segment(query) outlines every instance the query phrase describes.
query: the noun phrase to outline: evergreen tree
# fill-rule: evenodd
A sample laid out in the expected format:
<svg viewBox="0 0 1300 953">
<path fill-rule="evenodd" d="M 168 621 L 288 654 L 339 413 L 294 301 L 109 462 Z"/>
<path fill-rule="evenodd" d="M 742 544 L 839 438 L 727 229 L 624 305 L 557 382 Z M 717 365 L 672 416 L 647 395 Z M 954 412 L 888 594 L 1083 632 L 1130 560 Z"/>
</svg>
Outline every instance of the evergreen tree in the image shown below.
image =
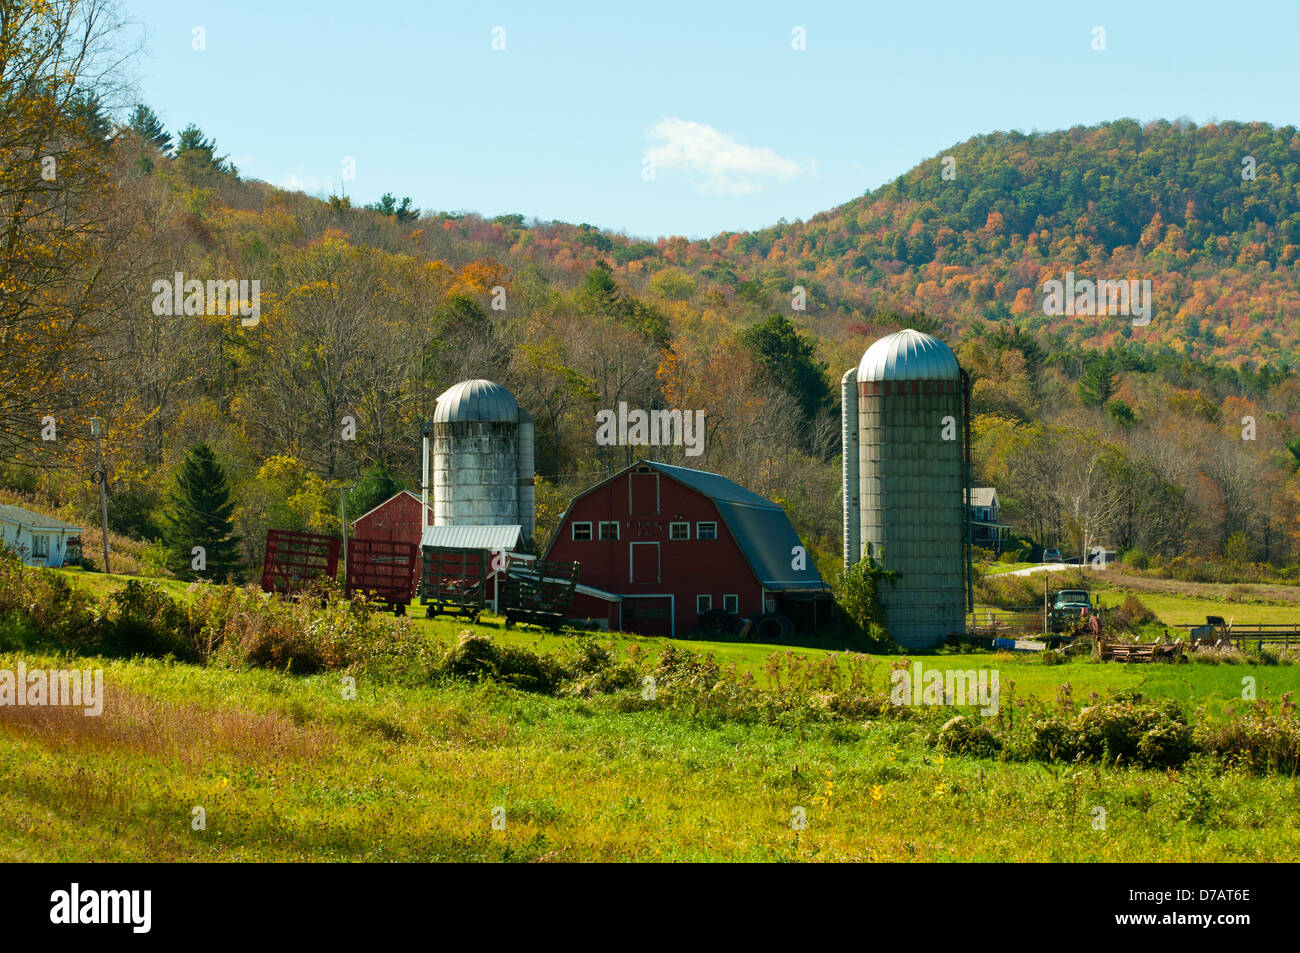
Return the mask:
<svg viewBox="0 0 1300 953">
<path fill-rule="evenodd" d="M 200 128 L 191 122 L 181 133 L 177 141 L 175 154 L 178 161 L 183 165 L 200 172 L 232 172 L 237 171 L 226 161 L 229 156 L 216 156 L 216 141 L 205 137 Z"/>
<path fill-rule="evenodd" d="M 772 380 L 794 398 L 807 421 L 811 421 L 818 411 L 831 406 L 831 390 L 824 373 L 826 365 L 816 359 L 814 342 L 805 336 L 801 336 L 793 323 L 781 314 L 774 314 L 765 321 L 750 327 L 742 334 L 741 341 L 755 356 Z"/>
<path fill-rule="evenodd" d="M 161 121 L 151 108 L 143 104 L 137 104 L 128 122 L 128 128 L 143 142 L 151 144 L 165 155 L 169 155 L 173 140 Z"/>
<path fill-rule="evenodd" d="M 367 209 L 378 212 L 383 215 L 393 217 L 399 222 L 405 222 L 415 220 L 420 215 L 420 209 L 412 207 L 412 201 L 410 197 L 403 197 L 399 205 L 393 193 L 385 193 L 378 202 L 373 203 L 363 206 Z"/>
<path fill-rule="evenodd" d="M 238 549 L 240 537 L 235 535 L 231 518 L 234 507 L 226 475 L 207 443 L 199 443 L 191 448 L 177 478 L 176 487 L 169 496 L 166 539 L 169 550 L 169 567 L 182 579 L 207 578 L 222 582 L 231 577 L 240 582 L 242 575 L 242 561 Z M 202 569 L 194 566 L 197 556 L 192 550 L 197 546 L 204 548 Z"/>
<path fill-rule="evenodd" d="M 1118 383 L 1112 360 L 1108 356 L 1092 360 L 1085 369 L 1078 384 L 1078 393 L 1081 401 L 1086 407 L 1104 406 L 1117 391 Z"/>
<path fill-rule="evenodd" d="M 400 481 L 381 464 L 367 470 L 348 494 L 348 511 L 349 519 L 355 519 L 382 503 L 404 488 Z"/>
<path fill-rule="evenodd" d="M 88 144 L 102 149 L 107 146 L 113 136 L 113 126 L 105 112 L 99 96 L 90 90 L 79 90 L 71 99 L 69 105 L 75 120 L 80 127 Z"/>
<path fill-rule="evenodd" d="M 592 270 L 586 275 L 582 286 L 578 294 L 580 303 L 589 310 L 608 316 L 618 316 L 623 299 L 608 263 L 603 260 L 598 260 Z"/>
</svg>

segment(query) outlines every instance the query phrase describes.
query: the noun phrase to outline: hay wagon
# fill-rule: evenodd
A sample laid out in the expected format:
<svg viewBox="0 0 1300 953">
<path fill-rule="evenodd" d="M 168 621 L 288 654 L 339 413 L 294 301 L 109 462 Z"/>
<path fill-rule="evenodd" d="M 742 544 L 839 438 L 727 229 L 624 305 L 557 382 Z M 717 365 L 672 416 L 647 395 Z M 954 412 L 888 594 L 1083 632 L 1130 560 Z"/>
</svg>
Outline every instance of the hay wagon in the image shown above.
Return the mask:
<svg viewBox="0 0 1300 953">
<path fill-rule="evenodd" d="M 553 562 L 537 560 L 524 563 L 511 560 L 501 587 L 501 612 L 505 615 L 507 628 L 517 622 L 534 624 L 555 632 L 566 622 L 578 580 L 580 562 Z"/>
<path fill-rule="evenodd" d="M 267 534 L 261 583 L 262 591 L 287 595 L 299 592 L 318 579 L 335 579 L 341 546 L 339 539 L 332 536 L 290 530 L 270 529 Z"/>
<path fill-rule="evenodd" d="M 464 616 L 475 622 L 487 606 L 488 583 L 493 573 L 492 564 L 493 554 L 489 551 L 424 546 L 422 550 L 422 572 L 420 584 L 420 598 L 429 618 L 439 615 Z"/>
<path fill-rule="evenodd" d="M 418 547 L 413 543 L 389 540 L 352 538 L 348 540 L 346 571 L 345 595 L 363 594 L 368 598 L 385 604 L 398 615 L 404 615 L 406 606 L 414 596 L 420 563 Z"/>
</svg>

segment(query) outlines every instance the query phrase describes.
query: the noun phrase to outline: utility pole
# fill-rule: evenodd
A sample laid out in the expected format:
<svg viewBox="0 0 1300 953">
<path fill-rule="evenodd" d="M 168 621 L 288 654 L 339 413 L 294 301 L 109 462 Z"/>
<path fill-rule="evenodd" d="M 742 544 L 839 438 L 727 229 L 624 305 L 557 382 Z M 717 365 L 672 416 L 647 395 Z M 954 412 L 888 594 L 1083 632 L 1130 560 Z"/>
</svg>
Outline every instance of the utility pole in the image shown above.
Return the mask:
<svg viewBox="0 0 1300 953">
<path fill-rule="evenodd" d="M 347 500 L 347 488 L 345 485 L 341 490 L 342 545 L 343 568 L 344 570 L 343 576 L 346 583 L 347 577 L 347 557 L 348 529 Z"/>
<path fill-rule="evenodd" d="M 99 460 L 98 467 L 95 473 L 95 481 L 99 486 L 102 522 L 102 535 L 104 566 L 105 575 L 110 573 L 110 555 L 108 533 L 108 519 L 106 481 L 107 480 L 103 446 L 104 434 L 103 419 L 94 416 L 91 420 L 91 433 L 93 437 L 97 438 L 99 446 Z"/>
</svg>

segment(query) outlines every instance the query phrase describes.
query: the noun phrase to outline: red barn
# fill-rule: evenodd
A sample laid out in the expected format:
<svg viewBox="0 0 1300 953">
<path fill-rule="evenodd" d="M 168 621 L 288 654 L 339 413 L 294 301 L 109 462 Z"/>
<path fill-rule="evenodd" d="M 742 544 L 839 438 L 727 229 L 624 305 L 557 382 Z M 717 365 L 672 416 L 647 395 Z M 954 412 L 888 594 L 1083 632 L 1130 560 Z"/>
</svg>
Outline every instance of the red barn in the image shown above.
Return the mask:
<svg viewBox="0 0 1300 953">
<path fill-rule="evenodd" d="M 545 560 L 578 561 L 582 567 L 571 613 L 575 620 L 591 620 L 615 629 L 653 635 L 683 636 L 697 630 L 706 616 L 720 629 L 729 622 L 718 613 L 752 620 L 777 612 L 803 627 L 817 626 L 817 602 L 830 594 L 782 508 L 717 474 L 643 460 L 585 491 L 571 502 L 544 556 Z M 789 635 L 790 623 L 765 616 L 759 635 Z"/>
<path fill-rule="evenodd" d="M 352 538 L 405 542 L 418 547 L 421 541 L 421 530 L 420 497 L 409 490 L 404 489 L 370 510 L 352 522 Z M 427 523 L 433 525 L 433 511 L 429 506 Z"/>
<path fill-rule="evenodd" d="M 353 521 L 351 533 L 352 540 L 370 540 L 386 543 L 390 542 L 409 543 L 418 554 L 421 538 L 420 497 L 409 490 L 402 490 Z M 414 599 L 418 588 L 418 571 L 410 575 L 408 598 Z M 433 510 L 428 507 L 428 524 L 433 524 Z M 371 572 L 362 570 L 362 575 L 355 578 L 368 578 Z M 378 562 L 388 562 L 392 557 L 379 557 Z M 358 567 L 350 567 L 350 573 L 358 572 Z M 350 542 L 350 552 L 356 548 Z"/>
</svg>

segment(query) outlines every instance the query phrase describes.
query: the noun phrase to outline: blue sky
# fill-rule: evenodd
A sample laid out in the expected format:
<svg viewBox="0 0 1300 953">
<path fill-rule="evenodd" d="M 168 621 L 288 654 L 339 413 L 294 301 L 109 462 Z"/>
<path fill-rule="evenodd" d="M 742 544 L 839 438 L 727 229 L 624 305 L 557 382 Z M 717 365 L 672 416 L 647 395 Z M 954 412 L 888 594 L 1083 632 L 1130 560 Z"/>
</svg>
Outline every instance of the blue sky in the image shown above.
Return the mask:
<svg viewBox="0 0 1300 953">
<path fill-rule="evenodd" d="M 173 131 L 195 121 L 247 176 L 321 195 L 343 190 L 361 204 L 390 191 L 423 209 L 505 213 L 591 224 L 637 236 L 686 235 L 693 238 L 809 217 L 886 182 L 958 141 L 993 130 L 1044 131 L 1123 117 L 1297 123 L 1300 68 L 1293 46 L 1300 29 L 1300 3 L 998 1 L 861 2 L 437 3 L 402 0 L 347 2 L 119 0 L 145 47 L 130 66 L 138 98 L 150 104 Z M 345 156 L 355 159 L 355 180 L 342 180 Z M 1093 50 L 1095 26 L 1105 29 L 1105 50 Z M 793 49 L 794 28 L 803 27 L 806 50 Z M 493 50 L 495 27 L 504 27 L 504 50 Z"/>
</svg>

